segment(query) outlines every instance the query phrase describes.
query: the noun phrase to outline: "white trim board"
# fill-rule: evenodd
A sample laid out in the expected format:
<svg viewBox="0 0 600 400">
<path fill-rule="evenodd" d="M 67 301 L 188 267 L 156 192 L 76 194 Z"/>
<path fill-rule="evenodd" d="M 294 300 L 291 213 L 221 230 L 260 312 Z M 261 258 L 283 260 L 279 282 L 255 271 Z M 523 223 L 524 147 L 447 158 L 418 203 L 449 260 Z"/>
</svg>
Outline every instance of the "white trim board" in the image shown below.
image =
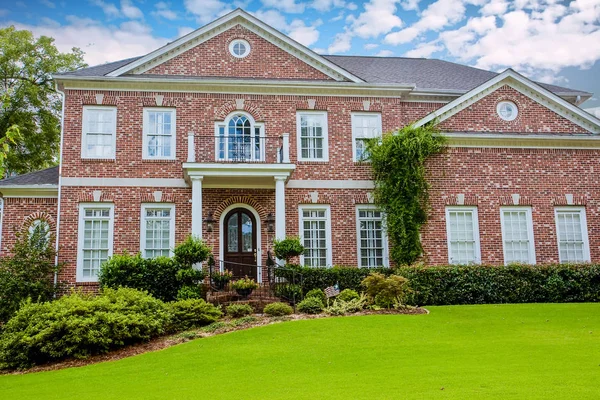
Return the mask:
<svg viewBox="0 0 600 400">
<path fill-rule="evenodd" d="M 135 61 L 107 74 L 107 76 L 118 76 L 132 72 L 140 74 L 178 55 L 239 24 L 253 32 L 278 47 L 325 74 L 338 81 L 347 80 L 354 82 L 363 82 L 363 80 L 347 71 L 276 30 L 239 8 L 232 12 L 148 54 Z"/>
<path fill-rule="evenodd" d="M 373 181 L 369 180 L 296 180 L 290 179 L 287 183 L 286 187 L 296 189 L 374 189 L 375 186 Z"/>
<path fill-rule="evenodd" d="M 415 126 L 418 127 L 435 120 L 439 122 L 443 121 L 449 118 L 485 97 L 503 85 L 507 85 L 527 96 L 538 103 L 572 122 L 593 133 L 600 133 L 600 120 L 576 106 L 570 103 L 556 95 L 534 82 L 517 73 L 511 69 L 507 69 L 502 73 L 484 83 L 428 115 L 415 123 Z"/>
<path fill-rule="evenodd" d="M 188 188 L 189 186 L 184 179 L 170 178 L 88 178 L 62 177 L 61 186 L 77 186 L 120 187 L 163 187 Z"/>
</svg>

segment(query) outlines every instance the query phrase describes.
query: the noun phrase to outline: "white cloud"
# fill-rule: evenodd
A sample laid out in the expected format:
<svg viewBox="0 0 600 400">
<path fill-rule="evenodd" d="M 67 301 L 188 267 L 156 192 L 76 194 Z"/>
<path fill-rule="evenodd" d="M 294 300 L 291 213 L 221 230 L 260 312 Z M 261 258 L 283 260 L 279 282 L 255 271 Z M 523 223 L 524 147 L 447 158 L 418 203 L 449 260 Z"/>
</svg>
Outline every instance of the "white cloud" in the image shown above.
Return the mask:
<svg viewBox="0 0 600 400">
<path fill-rule="evenodd" d="M 62 25 L 55 21 L 36 26 L 24 24 L 17 22 L 8 22 L 18 29 L 26 29 L 32 31 L 36 36 L 45 35 L 55 38 L 55 44 L 60 51 L 67 52 L 74 47 L 80 47 L 85 53 L 85 61 L 90 65 L 95 65 L 146 54 L 166 44 L 170 40 L 152 35 L 150 27 L 137 21 L 130 21 L 117 25 L 106 24 L 106 22 L 87 18 L 80 18 L 73 16 L 66 16 L 67 23 Z"/>
<path fill-rule="evenodd" d="M 504 0 L 492 0 L 486 4 L 479 10 L 482 15 L 500 15 L 506 13 L 508 7 L 508 3 Z"/>
<path fill-rule="evenodd" d="M 362 38 L 369 38 L 376 37 L 402 25 L 402 21 L 396 14 L 395 16 L 397 0 L 371 0 L 365 4 L 365 11 L 360 14 L 357 18 L 352 21 L 352 33 Z"/>
<path fill-rule="evenodd" d="M 313 0 L 311 4 L 310 3 L 310 7 L 315 9 L 319 11 L 325 12 L 330 10 L 333 8 L 342 8 L 346 7 L 346 2 L 343 0 Z"/>
<path fill-rule="evenodd" d="M 252 13 L 255 17 L 269 25 L 278 30 L 285 30 L 288 26 L 285 16 L 276 10 L 271 9 L 265 11 L 259 10 L 254 13 Z"/>
<path fill-rule="evenodd" d="M 290 25 L 289 36 L 293 39 L 307 47 L 315 43 L 319 38 L 319 31 L 315 28 L 323 23 L 321 20 L 317 20 L 314 25 L 310 26 L 306 26 L 302 20 L 296 19 Z"/>
<path fill-rule="evenodd" d="M 377 56 L 382 57 L 389 57 L 394 55 L 394 52 L 386 49 L 387 50 L 382 50 L 377 53 Z"/>
<path fill-rule="evenodd" d="M 181 37 L 186 35 L 194 31 L 195 29 L 191 27 L 182 26 L 184 27 L 178 27 L 178 37 Z"/>
<path fill-rule="evenodd" d="M 376 43 L 368 43 L 363 46 L 365 50 L 373 50 L 380 46 Z"/>
<path fill-rule="evenodd" d="M 49 0 L 40 0 L 40 2 L 41 4 L 46 6 L 50 8 L 54 8 L 56 7 L 55 3 Z"/>
<path fill-rule="evenodd" d="M 407 57 L 422 58 L 426 58 L 431 56 L 432 54 L 443 50 L 445 48 L 441 45 L 430 43 L 424 43 L 411 50 L 405 53 L 406 58 Z"/>
<path fill-rule="evenodd" d="M 296 4 L 296 0 L 261 0 L 264 6 L 272 8 L 288 13 L 303 13 L 305 9 L 305 4 L 301 2 Z"/>
<path fill-rule="evenodd" d="M 184 6 L 187 11 L 194 15 L 199 23 L 204 24 L 211 22 L 216 18 L 221 16 L 233 10 L 231 6 L 225 2 L 218 0 L 184 0 Z"/>
<path fill-rule="evenodd" d="M 400 2 L 400 4 L 403 9 L 408 11 L 411 10 L 418 10 L 419 6 L 420 0 L 405 0 Z"/>
<path fill-rule="evenodd" d="M 351 48 L 351 43 L 352 35 L 348 32 L 342 32 L 344 33 L 339 33 L 335 36 L 332 44 L 328 47 L 327 52 L 330 54 L 343 53 L 349 51 Z"/>
<path fill-rule="evenodd" d="M 156 10 L 152 12 L 152 16 L 153 15 L 157 17 L 161 17 L 168 20 L 175 20 L 179 17 L 178 16 L 176 12 L 172 10 L 170 4 L 161 1 L 161 2 L 156 3 L 155 6 Z"/>
<path fill-rule="evenodd" d="M 346 8 L 349 10 L 353 11 L 357 9 L 359 7 L 354 3 L 347 3 Z"/>
<path fill-rule="evenodd" d="M 106 16 L 111 17 L 116 17 L 120 16 L 120 11 L 114 4 L 105 2 L 102 0 L 92 0 L 92 4 L 102 8 L 103 11 Z"/>
<path fill-rule="evenodd" d="M 121 0 L 121 10 L 124 16 L 131 19 L 142 19 L 144 15 L 143 14 L 141 10 L 133 5 L 130 0 Z"/>
</svg>

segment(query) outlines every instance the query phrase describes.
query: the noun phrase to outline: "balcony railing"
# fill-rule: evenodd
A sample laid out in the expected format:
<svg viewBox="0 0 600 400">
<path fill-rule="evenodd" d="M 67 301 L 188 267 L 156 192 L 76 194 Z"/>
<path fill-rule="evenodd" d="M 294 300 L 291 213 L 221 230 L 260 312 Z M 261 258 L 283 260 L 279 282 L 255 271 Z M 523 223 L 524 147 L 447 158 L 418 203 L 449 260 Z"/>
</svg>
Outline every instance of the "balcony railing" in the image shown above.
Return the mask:
<svg viewBox="0 0 600 400">
<path fill-rule="evenodd" d="M 188 135 L 188 157 L 187 162 L 219 162 L 250 163 L 254 162 L 259 163 L 289 163 L 289 134 L 285 133 L 278 137 L 271 137 L 252 135 L 198 135 L 191 132 Z"/>
</svg>

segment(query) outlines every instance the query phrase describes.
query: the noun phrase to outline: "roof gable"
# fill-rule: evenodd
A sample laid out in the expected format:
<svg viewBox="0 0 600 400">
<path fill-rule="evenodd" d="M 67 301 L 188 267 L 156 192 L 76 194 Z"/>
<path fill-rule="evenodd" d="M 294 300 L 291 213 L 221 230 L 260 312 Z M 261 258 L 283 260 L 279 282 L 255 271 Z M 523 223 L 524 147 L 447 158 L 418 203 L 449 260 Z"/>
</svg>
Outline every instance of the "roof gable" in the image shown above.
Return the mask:
<svg viewBox="0 0 600 400">
<path fill-rule="evenodd" d="M 508 86 L 514 89 L 562 117 L 592 133 L 600 133 L 600 120 L 534 82 L 528 79 L 511 69 L 507 70 L 435 111 L 415 123 L 416 126 L 421 126 L 434 120 L 440 123 L 446 120 L 482 99 L 503 86 Z"/>
<path fill-rule="evenodd" d="M 141 74 L 181 54 L 237 25 L 241 26 L 256 34 L 333 79 L 340 81 L 363 82 L 361 78 L 354 75 L 276 30 L 241 9 L 238 9 L 172 42 L 136 60 L 110 72 L 106 76 L 116 77 L 126 74 Z"/>
</svg>

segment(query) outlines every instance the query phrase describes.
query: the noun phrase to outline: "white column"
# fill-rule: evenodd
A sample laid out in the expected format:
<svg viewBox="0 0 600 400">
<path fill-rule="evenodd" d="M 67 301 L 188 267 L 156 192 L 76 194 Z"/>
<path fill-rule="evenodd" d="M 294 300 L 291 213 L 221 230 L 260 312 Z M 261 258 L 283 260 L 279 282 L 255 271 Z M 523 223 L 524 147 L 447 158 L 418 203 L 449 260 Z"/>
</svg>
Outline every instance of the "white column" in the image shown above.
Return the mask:
<svg viewBox="0 0 600 400">
<path fill-rule="evenodd" d="M 281 163 L 290 163 L 290 156 L 289 133 L 283 133 L 282 136 L 282 158 Z"/>
<path fill-rule="evenodd" d="M 192 235 L 197 237 L 202 238 L 202 225 L 203 221 L 202 216 L 202 181 L 203 177 L 199 176 L 191 176 L 192 188 L 192 224 L 191 231 Z"/>
<path fill-rule="evenodd" d="M 195 147 L 194 132 L 188 132 L 188 137 L 187 135 L 188 143 L 188 151 L 187 162 L 196 162 L 195 151 Z"/>
<path fill-rule="evenodd" d="M 285 182 L 286 178 L 277 176 L 276 175 L 275 180 L 276 187 L 275 188 L 276 203 L 275 206 L 275 238 L 280 240 L 285 239 L 285 225 L 286 221 L 285 212 Z"/>
</svg>

